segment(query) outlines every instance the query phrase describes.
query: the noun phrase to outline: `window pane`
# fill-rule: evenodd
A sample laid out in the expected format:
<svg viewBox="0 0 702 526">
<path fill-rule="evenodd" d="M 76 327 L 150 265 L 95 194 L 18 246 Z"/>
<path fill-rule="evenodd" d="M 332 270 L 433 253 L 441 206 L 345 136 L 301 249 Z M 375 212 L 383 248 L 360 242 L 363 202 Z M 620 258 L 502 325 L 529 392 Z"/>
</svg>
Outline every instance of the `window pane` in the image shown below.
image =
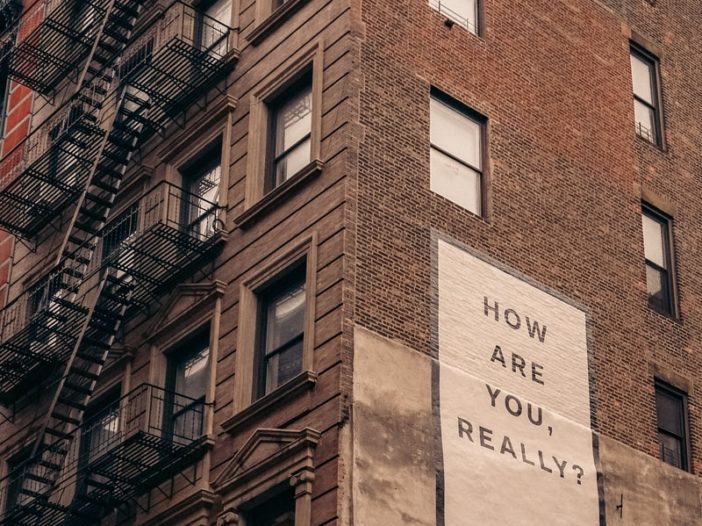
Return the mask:
<svg viewBox="0 0 702 526">
<path fill-rule="evenodd" d="M 118 405 L 114 403 L 114 407 L 108 410 L 108 412 L 91 426 L 89 431 L 88 460 L 90 463 L 112 448 L 118 438 L 120 428 L 119 409 Z"/>
<path fill-rule="evenodd" d="M 657 388 L 656 391 L 656 404 L 658 423 L 659 428 L 666 431 L 671 434 L 679 436 L 683 436 L 683 401 L 681 397 Z"/>
<path fill-rule="evenodd" d="M 652 79 L 653 77 L 653 65 L 632 54 L 631 59 L 632 80 L 633 84 L 633 93 L 650 104 L 653 105 Z"/>
<path fill-rule="evenodd" d="M 272 298 L 267 306 L 266 319 L 266 354 L 269 354 L 292 340 L 304 332 L 305 296 L 305 284 L 303 283 L 282 295 Z"/>
<path fill-rule="evenodd" d="M 194 353 L 182 358 L 176 367 L 175 388 L 176 393 L 194 399 L 198 399 L 204 396 L 207 388 L 209 367 L 209 348 L 206 347 Z"/>
<path fill-rule="evenodd" d="M 636 127 L 636 132 L 643 137 L 652 142 L 656 142 L 655 121 L 655 113 L 653 109 L 647 106 L 638 100 L 634 100 L 635 121 Z"/>
<path fill-rule="evenodd" d="M 430 154 L 430 171 L 431 175 L 430 186 L 431 190 L 476 214 L 481 214 L 481 178 L 480 174 L 432 148 Z"/>
<path fill-rule="evenodd" d="M 266 393 L 270 392 L 278 386 L 297 376 L 302 370 L 302 359 L 303 343 L 301 338 L 296 343 L 280 353 L 275 354 L 268 358 L 266 366 Z"/>
<path fill-rule="evenodd" d="M 189 206 L 187 224 L 190 233 L 202 239 L 206 238 L 214 233 L 216 214 L 215 207 L 219 201 L 219 193 L 221 170 L 219 156 L 217 156 L 216 163 L 195 172 L 192 178 L 188 183 L 189 199 Z"/>
<path fill-rule="evenodd" d="M 282 105 L 276 113 L 276 156 L 278 156 L 293 146 L 310 133 L 311 129 L 311 89 L 309 87 L 293 97 Z"/>
<path fill-rule="evenodd" d="M 666 223 L 658 221 L 644 213 L 642 215 L 644 242 L 645 258 L 650 261 L 663 268 L 667 268 L 666 248 Z"/>
<path fill-rule="evenodd" d="M 285 156 L 278 160 L 275 167 L 275 185 L 278 186 L 294 175 L 308 164 L 311 158 L 311 141 L 309 138 L 288 152 Z"/>
<path fill-rule="evenodd" d="M 435 99 L 431 99 L 430 135 L 432 144 L 469 164 L 475 168 L 482 169 L 481 156 L 481 125 L 475 121 Z"/>
<path fill-rule="evenodd" d="M 228 25 L 231 23 L 230 16 L 231 12 L 232 0 L 215 0 L 206 10 L 206 15 L 224 24 Z"/>
<path fill-rule="evenodd" d="M 646 271 L 647 277 L 647 289 L 649 296 L 649 303 L 660 310 L 667 312 L 670 310 L 670 299 L 668 287 L 668 280 L 667 273 L 664 272 L 647 265 Z"/>
<path fill-rule="evenodd" d="M 683 467 L 682 446 L 681 441 L 679 438 L 663 433 L 659 433 L 660 458 L 665 462 L 674 466 L 681 468 Z"/>
</svg>

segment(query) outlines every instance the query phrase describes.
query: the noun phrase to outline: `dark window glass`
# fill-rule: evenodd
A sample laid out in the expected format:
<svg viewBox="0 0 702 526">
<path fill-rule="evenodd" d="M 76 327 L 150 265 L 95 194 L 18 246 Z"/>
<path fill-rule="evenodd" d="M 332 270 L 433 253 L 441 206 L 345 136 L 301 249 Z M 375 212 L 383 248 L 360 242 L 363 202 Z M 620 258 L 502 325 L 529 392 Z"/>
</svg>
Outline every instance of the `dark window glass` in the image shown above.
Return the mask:
<svg viewBox="0 0 702 526">
<path fill-rule="evenodd" d="M 270 392 L 302 372 L 302 360 L 304 333 L 306 298 L 305 267 L 301 265 L 264 290 L 259 297 L 259 329 L 257 349 L 258 370 L 255 396 L 260 397 Z"/>
<path fill-rule="evenodd" d="M 251 510 L 246 516 L 246 522 L 247 526 L 294 526 L 295 520 L 295 500 L 293 490 L 287 490 L 265 501 Z"/>
<path fill-rule="evenodd" d="M 283 93 L 270 103 L 270 121 L 269 152 L 267 186 L 266 190 L 270 190 L 283 183 L 309 164 L 311 156 L 312 98 L 311 75 L 307 74 L 297 82 L 285 89 Z"/>
<path fill-rule="evenodd" d="M 642 222 L 643 230 L 647 288 L 650 305 L 661 312 L 669 314 L 673 314 L 673 288 L 671 262 L 670 218 L 644 204 L 642 211 Z"/>
<path fill-rule="evenodd" d="M 686 419 L 687 401 L 685 394 L 662 383 L 657 383 L 655 388 L 660 460 L 684 470 L 688 470 L 688 444 Z"/>
<path fill-rule="evenodd" d="M 660 102 L 658 96 L 658 64 L 655 58 L 642 50 L 632 48 L 630 57 L 633 89 L 635 122 L 637 134 L 655 144 L 660 144 L 662 135 L 660 121 Z"/>
<path fill-rule="evenodd" d="M 169 356 L 167 379 L 167 408 L 166 415 L 168 420 L 165 427 L 170 433 L 174 441 L 189 441 L 202 435 L 203 413 L 204 404 L 209 378 L 209 331 L 204 331 L 183 343 L 178 350 Z"/>
<path fill-rule="evenodd" d="M 31 453 L 31 448 L 25 448 L 8 460 L 7 465 L 9 477 L 7 483 L 5 505 L 5 511 L 7 512 L 20 503 L 20 490 L 22 486 L 23 479 L 22 475 L 25 463 L 30 457 Z"/>
</svg>

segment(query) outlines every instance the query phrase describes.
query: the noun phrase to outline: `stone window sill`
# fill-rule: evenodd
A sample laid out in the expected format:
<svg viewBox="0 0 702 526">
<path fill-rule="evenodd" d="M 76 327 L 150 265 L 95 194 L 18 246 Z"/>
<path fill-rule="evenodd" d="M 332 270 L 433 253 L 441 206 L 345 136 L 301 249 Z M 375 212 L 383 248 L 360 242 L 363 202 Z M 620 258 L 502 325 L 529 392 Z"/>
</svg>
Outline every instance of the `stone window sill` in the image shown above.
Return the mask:
<svg viewBox="0 0 702 526">
<path fill-rule="evenodd" d="M 241 228 L 245 228 L 249 226 L 268 210 L 280 202 L 294 189 L 299 187 L 320 174 L 324 165 L 322 161 L 318 160 L 314 160 L 289 179 L 269 192 L 239 215 L 234 220 L 235 224 Z"/>
<path fill-rule="evenodd" d="M 256 46 L 265 39 L 265 37 L 273 31 L 277 27 L 291 17 L 293 13 L 301 8 L 301 7 L 310 0 L 289 0 L 278 8 L 257 26 L 253 30 L 248 36 L 247 39 L 251 45 Z"/>
<path fill-rule="evenodd" d="M 222 425 L 223 430 L 232 435 L 237 434 L 239 430 L 247 424 L 268 413 L 272 410 L 271 409 L 283 401 L 293 398 L 299 394 L 312 388 L 317 383 L 317 374 L 311 371 L 305 371 L 270 393 L 252 403 L 251 405 L 226 420 Z"/>
</svg>

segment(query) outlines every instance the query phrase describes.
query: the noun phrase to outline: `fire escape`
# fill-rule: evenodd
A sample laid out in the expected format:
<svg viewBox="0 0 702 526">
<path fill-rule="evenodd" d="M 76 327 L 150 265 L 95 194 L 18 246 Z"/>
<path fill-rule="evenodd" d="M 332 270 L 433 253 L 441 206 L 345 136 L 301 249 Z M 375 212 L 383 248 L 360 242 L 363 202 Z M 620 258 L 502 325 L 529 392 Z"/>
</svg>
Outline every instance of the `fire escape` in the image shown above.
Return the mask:
<svg viewBox="0 0 702 526">
<path fill-rule="evenodd" d="M 0 38 L 0 54 L 9 64 L 10 77 L 49 98 L 75 73 L 73 95 L 0 160 L 0 227 L 28 240 L 63 217 L 62 242 L 51 271 L 39 282 L 15 298 L 0 313 L 0 402 L 8 406 L 54 371 L 63 371 L 51 381 L 53 395 L 28 457 L 0 482 L 0 526 L 94 525 L 117 507 L 139 502 L 138 497 L 179 472 L 202 451 L 204 403 L 147 384 L 138 387 L 101 414 L 87 416 L 90 400 L 121 325 L 131 313 L 150 304 L 210 254 L 222 236 L 217 204 L 169 183 L 159 183 L 115 219 L 110 214 L 130 161 L 142 142 L 155 132 L 164 134 L 170 124 L 183 125 L 187 109 L 221 80 L 234 64 L 229 27 L 178 1 L 167 5 L 149 0 L 40 0 Z"/>
</svg>

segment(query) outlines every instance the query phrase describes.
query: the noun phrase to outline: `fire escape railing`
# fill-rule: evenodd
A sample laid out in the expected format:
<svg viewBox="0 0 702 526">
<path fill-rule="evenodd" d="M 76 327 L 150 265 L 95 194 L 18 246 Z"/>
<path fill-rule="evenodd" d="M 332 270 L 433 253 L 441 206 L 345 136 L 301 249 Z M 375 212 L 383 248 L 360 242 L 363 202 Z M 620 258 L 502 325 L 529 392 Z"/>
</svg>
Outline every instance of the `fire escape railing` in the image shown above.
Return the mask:
<svg viewBox="0 0 702 526">
<path fill-rule="evenodd" d="M 72 99 L 61 107 L 0 160 L 0 227 L 23 238 L 28 238 L 36 234 L 56 217 L 84 188 L 98 151 L 98 144 L 106 132 L 99 125 L 97 117 L 89 113 L 79 100 Z"/>
<path fill-rule="evenodd" d="M 0 313 L 0 403 L 10 403 L 26 392 L 26 387 L 43 374 L 54 369 L 68 358 L 88 312 L 85 293 L 77 299 L 75 293 L 70 291 L 63 270 L 59 268 L 47 275 L 37 284 L 25 291 L 7 305 Z"/>
<path fill-rule="evenodd" d="M 108 5 L 108 0 L 39 0 L 20 16 L 19 20 L 0 37 L 0 50 L 4 50 L 1 59 L 8 60 L 10 77 L 44 95 L 49 94 L 61 81 L 77 71 L 76 66 L 87 57 L 100 26 L 100 22 Z M 3 44 L 14 41 L 15 45 L 10 47 Z"/>
<path fill-rule="evenodd" d="M 178 117 L 183 116 L 188 107 L 200 98 L 204 90 L 212 86 L 233 64 L 236 54 L 232 45 L 232 28 L 177 0 L 160 13 L 127 48 L 122 56 L 119 72 L 122 82 L 149 95 L 152 105 L 150 116 L 156 131 L 161 131 L 168 121 L 179 122 Z"/>
<path fill-rule="evenodd" d="M 0 482 L 0 503 L 6 511 L 0 520 L 0 526 L 20 525 L 22 517 L 31 516 L 33 526 L 96 524 L 118 506 L 132 501 L 196 460 L 202 452 L 206 406 L 203 399 L 193 399 L 184 395 L 148 384 L 143 384 L 80 425 L 74 433 L 63 441 L 68 452 L 60 475 L 52 491 L 47 494 L 37 490 L 36 495 L 18 494 L 13 489 L 28 478 L 42 478 L 42 467 L 29 460 L 20 465 Z"/>
<path fill-rule="evenodd" d="M 102 236 L 101 258 L 95 263 L 133 277 L 135 286 L 132 296 L 133 306 L 144 306 L 177 282 L 213 248 L 222 239 L 223 225 L 219 218 L 220 207 L 201 196 L 167 182 L 161 182 L 106 225 Z"/>
</svg>

